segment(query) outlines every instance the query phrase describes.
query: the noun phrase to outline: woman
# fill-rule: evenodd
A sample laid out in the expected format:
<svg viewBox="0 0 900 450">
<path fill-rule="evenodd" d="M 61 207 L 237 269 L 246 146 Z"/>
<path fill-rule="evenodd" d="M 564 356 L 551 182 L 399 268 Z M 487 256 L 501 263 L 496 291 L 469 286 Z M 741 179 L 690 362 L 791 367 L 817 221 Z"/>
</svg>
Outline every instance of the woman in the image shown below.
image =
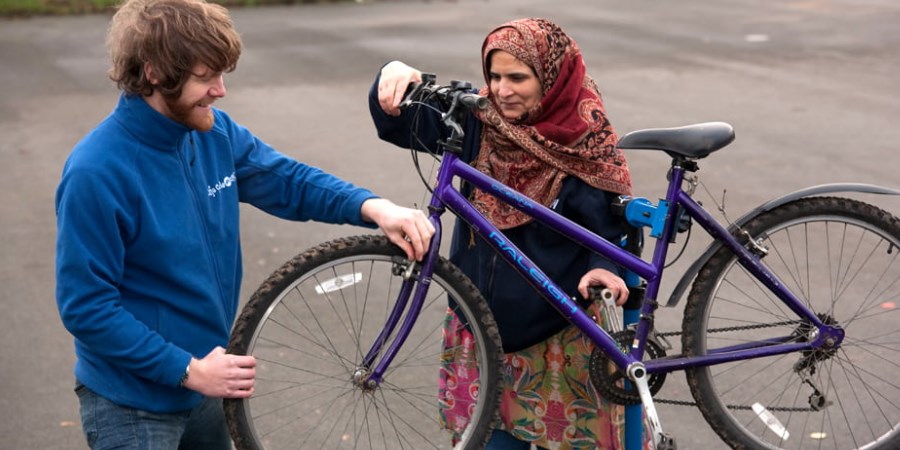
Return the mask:
<svg viewBox="0 0 900 450">
<path fill-rule="evenodd" d="M 489 33 L 482 47 L 483 70 L 487 85 L 479 92 L 490 99 L 490 106 L 467 120 L 463 159 L 497 179 L 614 242 L 622 236 L 621 220 L 610 213 L 610 204 L 618 194 L 630 194 L 631 178 L 624 156 L 615 148 L 616 136 L 603 110 L 600 94 L 586 71 L 578 45 L 556 25 L 544 19 L 525 19 L 508 22 Z M 621 449 L 622 409 L 601 399 L 590 382 L 588 369 L 592 346 L 584 335 L 565 320 L 482 241 L 474 239 L 468 227 L 459 221 L 454 233 L 450 257 L 473 281 L 489 303 L 497 321 L 506 354 L 502 372 L 501 420 L 486 449 L 528 449 L 532 443 L 544 449 L 594 448 Z M 615 294 L 620 306 L 629 293 L 616 265 L 541 225 L 510 206 L 468 185 L 462 190 L 482 212 L 571 295 L 577 292 L 586 300 L 589 286 L 604 285 Z M 412 112 L 397 109 L 409 84 L 421 81 L 421 72 L 397 60 L 384 66 L 370 93 L 370 109 L 381 139 L 409 148 Z M 442 418 L 449 429 L 461 431 L 467 422 L 468 386 L 455 376 L 464 365 L 462 352 L 446 360 L 441 378 Z M 418 120 L 416 144 L 433 148 L 444 131 L 433 114 Z M 449 348 L 462 347 L 468 333 L 455 316 L 448 316 L 444 344 Z M 602 318 L 599 305 L 583 302 L 598 319 Z"/>
</svg>

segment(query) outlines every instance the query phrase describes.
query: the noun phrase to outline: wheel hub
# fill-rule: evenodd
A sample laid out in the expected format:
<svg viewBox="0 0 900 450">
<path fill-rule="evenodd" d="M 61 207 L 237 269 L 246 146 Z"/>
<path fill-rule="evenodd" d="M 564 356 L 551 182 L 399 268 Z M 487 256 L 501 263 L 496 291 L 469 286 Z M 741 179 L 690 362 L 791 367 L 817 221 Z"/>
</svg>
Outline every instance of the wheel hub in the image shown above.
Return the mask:
<svg viewBox="0 0 900 450">
<path fill-rule="evenodd" d="M 352 376 L 352 383 L 358 388 L 363 391 L 369 392 L 374 391 L 377 386 L 376 382 L 370 378 L 371 374 L 368 368 L 362 367 L 358 367 L 354 372 Z"/>
<path fill-rule="evenodd" d="M 815 373 L 817 364 L 831 358 L 837 351 L 838 347 L 832 344 L 819 347 L 819 348 L 803 351 L 801 359 L 795 364 L 795 371 L 800 371 L 809 370 L 811 374 Z M 798 342 L 813 342 L 818 338 L 819 330 L 808 322 L 803 322 L 794 333 Z M 822 322 L 830 326 L 836 325 L 837 321 L 831 316 L 827 314 L 821 313 L 817 315 Z"/>
</svg>

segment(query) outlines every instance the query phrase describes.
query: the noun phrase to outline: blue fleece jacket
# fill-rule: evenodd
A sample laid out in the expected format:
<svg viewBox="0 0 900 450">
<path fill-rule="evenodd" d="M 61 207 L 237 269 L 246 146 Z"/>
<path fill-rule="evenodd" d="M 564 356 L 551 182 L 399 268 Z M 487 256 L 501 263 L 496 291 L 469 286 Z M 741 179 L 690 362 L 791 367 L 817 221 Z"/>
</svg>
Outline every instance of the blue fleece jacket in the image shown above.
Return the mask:
<svg viewBox="0 0 900 450">
<path fill-rule="evenodd" d="M 246 202 L 280 218 L 366 225 L 359 214 L 363 201 L 376 196 L 313 167 L 307 166 L 275 151 L 221 111 L 215 109 L 215 126 L 208 132 L 196 132 L 156 112 L 139 96 L 122 95 L 115 110 L 76 146 L 65 164 L 56 196 L 57 227 L 57 302 L 63 324 L 75 336 L 76 378 L 87 387 L 115 403 L 157 413 L 187 410 L 200 402 L 201 394 L 179 387 L 179 381 L 192 355 L 200 359 L 216 346 L 226 346 L 238 304 L 242 271 L 239 238 L 239 202 Z"/>
</svg>

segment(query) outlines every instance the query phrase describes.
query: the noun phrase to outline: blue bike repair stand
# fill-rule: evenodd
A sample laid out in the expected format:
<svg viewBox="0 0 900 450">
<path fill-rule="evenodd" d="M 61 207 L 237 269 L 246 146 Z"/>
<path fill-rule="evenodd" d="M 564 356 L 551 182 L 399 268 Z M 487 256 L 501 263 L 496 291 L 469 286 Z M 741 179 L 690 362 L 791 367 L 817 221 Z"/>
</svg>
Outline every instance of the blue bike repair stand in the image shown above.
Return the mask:
<svg viewBox="0 0 900 450">
<path fill-rule="evenodd" d="M 625 450 L 638 450 L 643 449 L 643 405 L 640 403 L 625 406 L 625 427 L 624 446 Z M 626 304 L 626 308 L 623 308 L 623 326 L 626 330 L 629 325 L 639 322 L 640 308 L 627 308 L 632 305 Z M 628 272 L 625 277 L 626 285 L 632 290 L 640 287 L 640 280 L 635 274 Z"/>
<path fill-rule="evenodd" d="M 643 407 L 641 403 L 625 406 L 625 422 L 624 445 L 625 450 L 643 450 Z M 640 317 L 640 307 L 643 300 L 644 288 L 639 277 L 631 271 L 626 271 L 624 280 L 630 291 L 629 298 L 623 308 L 623 329 L 627 329 L 629 325 L 637 323 Z M 633 254 L 640 256 L 643 244 L 642 232 L 640 228 L 628 227 L 628 235 L 622 246 Z M 630 385 L 626 380 L 626 388 Z"/>
</svg>

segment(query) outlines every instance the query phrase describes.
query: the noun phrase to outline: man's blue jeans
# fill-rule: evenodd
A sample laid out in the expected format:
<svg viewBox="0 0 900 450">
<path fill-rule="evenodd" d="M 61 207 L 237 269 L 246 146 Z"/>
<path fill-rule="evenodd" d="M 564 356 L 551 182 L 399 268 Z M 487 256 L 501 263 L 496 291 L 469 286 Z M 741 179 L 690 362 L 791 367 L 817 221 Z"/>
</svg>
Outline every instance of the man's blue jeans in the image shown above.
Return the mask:
<svg viewBox="0 0 900 450">
<path fill-rule="evenodd" d="M 75 390 L 79 398 L 82 424 L 88 444 L 92 450 L 123 449 L 150 450 L 231 450 L 232 446 L 225 422 L 221 399 L 207 398 L 194 409 L 170 414 L 157 414 L 118 405 L 100 396 L 79 383 Z"/>
</svg>

